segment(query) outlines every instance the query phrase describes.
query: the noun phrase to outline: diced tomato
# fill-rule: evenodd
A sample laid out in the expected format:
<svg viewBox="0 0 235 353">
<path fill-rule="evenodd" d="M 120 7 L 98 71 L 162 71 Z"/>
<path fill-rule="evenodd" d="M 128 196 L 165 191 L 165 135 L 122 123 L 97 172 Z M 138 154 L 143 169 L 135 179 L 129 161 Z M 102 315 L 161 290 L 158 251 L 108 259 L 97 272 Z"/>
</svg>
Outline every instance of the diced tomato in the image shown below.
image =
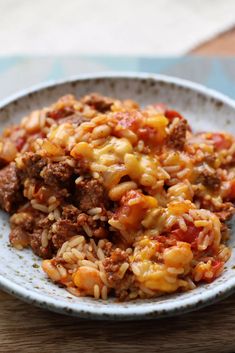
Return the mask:
<svg viewBox="0 0 235 353">
<path fill-rule="evenodd" d="M 228 198 L 232 200 L 235 200 L 235 179 L 234 179 L 230 181 L 230 190 L 228 194 Z"/>
<path fill-rule="evenodd" d="M 18 151 L 20 152 L 24 145 L 26 141 L 26 138 L 24 137 L 20 137 L 15 141 L 15 145 Z"/>
<path fill-rule="evenodd" d="M 221 272 L 222 267 L 223 269 L 224 263 L 225 262 L 221 262 L 223 261 L 213 259 L 212 261 L 212 265 L 211 270 L 213 274 L 213 276 L 208 278 L 205 272 L 202 278 L 205 282 L 210 283 L 217 277 L 218 277 Z"/>
<path fill-rule="evenodd" d="M 155 139 L 156 134 L 156 130 L 155 129 L 151 127 L 146 126 L 141 128 L 140 128 L 138 132 L 138 135 L 140 139 L 146 142 L 150 141 L 154 141 Z"/>
<path fill-rule="evenodd" d="M 134 133 L 138 135 L 139 139 L 144 141 L 147 146 L 149 146 L 153 147 L 157 146 L 163 142 L 165 137 L 166 137 L 166 133 L 164 128 L 157 129 L 153 127 L 149 126 L 145 126 L 143 123 L 143 117 L 140 113 L 136 111 L 131 111 L 133 112 L 118 112 L 114 117 L 118 120 L 118 124 L 115 132 L 118 137 L 121 129 L 129 129 L 133 131 Z"/>
<path fill-rule="evenodd" d="M 156 207 L 152 203 L 150 199 L 148 199 L 152 197 L 143 195 L 140 191 L 136 190 L 131 190 L 126 193 L 121 199 L 120 206 L 116 211 L 114 215 L 114 219 L 118 219 L 120 223 L 121 223 L 127 228 L 137 229 L 141 225 L 141 221 L 142 221 L 148 208 Z M 129 202 L 131 199 L 132 203 L 130 205 Z"/>
<path fill-rule="evenodd" d="M 141 128 L 136 132 L 139 138 L 139 139 L 144 141 L 146 146 L 151 146 L 149 147 L 153 148 L 162 144 L 164 141 L 166 137 L 166 130 L 164 129 L 159 129 L 157 130 L 152 127 L 146 126 Z"/>
<path fill-rule="evenodd" d="M 178 112 L 174 110 L 166 110 L 164 114 L 168 119 L 170 121 L 171 121 L 175 118 L 177 117 L 182 120 L 183 119 L 184 119 L 182 115 Z"/>
<path fill-rule="evenodd" d="M 211 138 L 214 143 L 214 145 L 217 150 L 228 149 L 231 145 L 231 141 L 225 137 L 222 133 L 213 133 Z"/>
<path fill-rule="evenodd" d="M 73 107 L 66 106 L 60 109 L 54 110 L 47 113 L 47 116 L 55 120 L 58 120 L 73 114 L 74 112 L 74 111 Z"/>
<path fill-rule="evenodd" d="M 120 204 L 122 205 L 115 211 L 114 218 L 117 219 L 128 228 L 128 227 L 132 227 L 136 228 L 136 227 L 142 218 L 142 209 L 140 206 L 142 202 L 142 194 L 138 191 L 132 190 L 128 192 L 122 197 Z M 135 200 L 136 204 L 129 206 L 128 203 L 131 200 Z"/>
<path fill-rule="evenodd" d="M 197 243 L 197 239 L 199 234 L 202 229 L 201 227 L 195 227 L 193 224 L 189 225 L 191 224 L 187 225 L 187 230 L 185 231 L 181 230 L 183 229 L 178 229 L 174 230 L 171 232 L 172 234 L 177 240 L 189 243 L 193 246 L 191 247 L 196 247 Z"/>
<path fill-rule="evenodd" d="M 142 215 L 142 211 L 137 205 L 131 206 L 125 205 L 118 209 L 118 210 L 115 215 L 115 219 L 116 218 L 128 228 L 130 227 L 134 229 L 138 227 L 139 226 L 139 222 L 141 221 L 143 217 Z"/>
</svg>

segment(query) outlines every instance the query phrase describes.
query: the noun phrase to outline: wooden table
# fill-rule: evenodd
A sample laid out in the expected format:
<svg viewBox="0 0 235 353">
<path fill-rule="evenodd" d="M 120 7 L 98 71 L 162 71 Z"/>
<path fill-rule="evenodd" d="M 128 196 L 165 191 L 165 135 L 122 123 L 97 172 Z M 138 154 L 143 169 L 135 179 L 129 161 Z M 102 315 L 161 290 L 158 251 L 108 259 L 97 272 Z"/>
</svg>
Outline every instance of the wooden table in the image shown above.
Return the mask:
<svg viewBox="0 0 235 353">
<path fill-rule="evenodd" d="M 105 322 L 91 321 L 74 318 L 48 312 L 26 304 L 4 293 L 0 293 L 0 353 L 72 353 L 76 352 L 87 353 L 134 353 L 146 353 L 159 352 L 163 353 L 214 352 L 235 352 L 235 295 L 219 303 L 193 313 L 167 319 L 130 322 Z"/>
<path fill-rule="evenodd" d="M 234 56 L 235 54 L 235 27 L 230 30 L 207 42 L 202 44 L 191 51 L 191 54 L 213 56 Z"/>
<path fill-rule="evenodd" d="M 186 314 L 178 317 L 142 322 L 105 322 L 89 321 L 55 314 L 26 304 L 0 291 L 0 353 L 35 353 L 39 352 L 48 353 L 99 352 L 106 353 L 135 352 L 144 353 L 159 352 L 164 353 L 179 352 L 183 353 L 218 352 L 235 352 L 235 295 L 219 303 L 193 313 Z M 203 55 L 235 55 L 235 29 L 234 29 L 194 49 L 190 54 Z"/>
</svg>

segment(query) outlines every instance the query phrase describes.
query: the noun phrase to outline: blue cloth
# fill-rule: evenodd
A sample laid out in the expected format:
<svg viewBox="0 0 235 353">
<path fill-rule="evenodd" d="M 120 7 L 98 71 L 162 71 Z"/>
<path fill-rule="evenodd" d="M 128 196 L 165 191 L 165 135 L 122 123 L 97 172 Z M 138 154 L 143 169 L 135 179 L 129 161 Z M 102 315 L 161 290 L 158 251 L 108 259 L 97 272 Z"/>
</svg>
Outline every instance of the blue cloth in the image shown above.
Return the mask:
<svg viewBox="0 0 235 353">
<path fill-rule="evenodd" d="M 89 73 L 111 71 L 130 71 L 158 73 L 174 76 L 187 79 L 198 82 L 215 89 L 235 99 L 235 58 L 206 58 L 196 57 L 160 58 L 143 58 L 121 57 L 77 57 L 71 56 L 69 57 L 4 57 L 0 58 L 0 99 L 5 97 L 22 89 L 29 87 L 38 83 L 54 79 L 62 79 L 72 75 L 76 75 L 80 73 Z"/>
</svg>

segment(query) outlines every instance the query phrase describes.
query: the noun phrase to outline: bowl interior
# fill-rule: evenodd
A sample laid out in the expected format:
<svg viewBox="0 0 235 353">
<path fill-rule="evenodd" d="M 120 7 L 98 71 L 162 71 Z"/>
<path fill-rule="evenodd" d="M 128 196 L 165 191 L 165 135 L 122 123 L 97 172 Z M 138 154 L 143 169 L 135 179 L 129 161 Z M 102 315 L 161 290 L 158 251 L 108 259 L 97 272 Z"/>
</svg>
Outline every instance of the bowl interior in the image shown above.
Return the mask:
<svg viewBox="0 0 235 353">
<path fill-rule="evenodd" d="M 0 211 L 0 286 L 9 292 L 25 300 L 46 308 L 60 312 L 83 317 L 118 319 L 149 318 L 175 314 L 202 306 L 230 293 L 235 286 L 234 273 L 235 255 L 234 250 L 222 276 L 210 284 L 201 286 L 190 292 L 165 296 L 152 300 L 141 300 L 125 303 L 117 303 L 112 300 L 105 302 L 95 300 L 91 298 L 80 298 L 72 297 L 69 293 L 48 281 L 40 267 L 41 260 L 29 250 L 20 251 L 10 247 L 8 240 L 9 231 L 8 216 Z M 29 93 L 0 108 L 0 129 L 10 123 L 17 122 L 25 115 L 35 109 L 41 108 L 57 100 L 61 96 L 69 93 L 79 97 L 92 91 L 119 98 L 131 98 L 145 105 L 156 102 L 163 102 L 181 112 L 189 121 L 194 129 L 202 131 L 210 130 L 214 131 L 223 130 L 235 133 L 235 125 L 233 121 L 235 114 L 235 109 L 233 103 L 219 95 L 210 92 L 202 88 L 176 80 L 158 76 L 153 78 L 149 77 L 100 77 L 78 80 L 59 84 Z M 230 243 L 231 248 L 235 246 L 235 240 L 231 236 Z"/>
</svg>

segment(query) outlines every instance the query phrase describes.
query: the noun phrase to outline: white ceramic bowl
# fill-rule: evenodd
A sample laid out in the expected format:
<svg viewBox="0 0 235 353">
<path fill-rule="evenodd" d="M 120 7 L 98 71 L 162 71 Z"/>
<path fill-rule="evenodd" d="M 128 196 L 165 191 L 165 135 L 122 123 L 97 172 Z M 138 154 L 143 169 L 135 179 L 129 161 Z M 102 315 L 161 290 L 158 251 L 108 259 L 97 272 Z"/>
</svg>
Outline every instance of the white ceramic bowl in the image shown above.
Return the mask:
<svg viewBox="0 0 235 353">
<path fill-rule="evenodd" d="M 0 285 L 2 289 L 29 303 L 61 313 L 87 318 L 124 320 L 156 318 L 173 315 L 200 308 L 227 296 L 235 290 L 235 271 L 233 267 L 235 260 L 234 250 L 222 276 L 210 284 L 202 285 L 191 291 L 184 293 L 164 296 L 156 299 L 117 303 L 112 300 L 104 301 L 97 301 L 91 298 L 81 298 L 73 297 L 66 291 L 50 282 L 40 268 L 41 261 L 29 250 L 19 251 L 9 246 L 8 238 L 9 230 L 7 214 L 0 212 Z M 43 85 L 22 92 L 0 103 L 0 116 L 1 128 L 12 122 L 18 122 L 20 118 L 34 109 L 43 107 L 55 101 L 62 95 L 71 93 L 78 97 L 93 91 L 119 98 L 132 98 L 144 105 L 155 102 L 163 102 L 182 112 L 196 130 L 226 130 L 235 134 L 235 102 L 221 94 L 196 84 L 179 79 L 164 76 L 138 73 L 124 74 L 105 74 L 81 76 L 73 78 L 63 82 L 54 82 L 48 85 Z M 235 247 L 235 237 L 230 240 L 231 247 Z"/>
</svg>

